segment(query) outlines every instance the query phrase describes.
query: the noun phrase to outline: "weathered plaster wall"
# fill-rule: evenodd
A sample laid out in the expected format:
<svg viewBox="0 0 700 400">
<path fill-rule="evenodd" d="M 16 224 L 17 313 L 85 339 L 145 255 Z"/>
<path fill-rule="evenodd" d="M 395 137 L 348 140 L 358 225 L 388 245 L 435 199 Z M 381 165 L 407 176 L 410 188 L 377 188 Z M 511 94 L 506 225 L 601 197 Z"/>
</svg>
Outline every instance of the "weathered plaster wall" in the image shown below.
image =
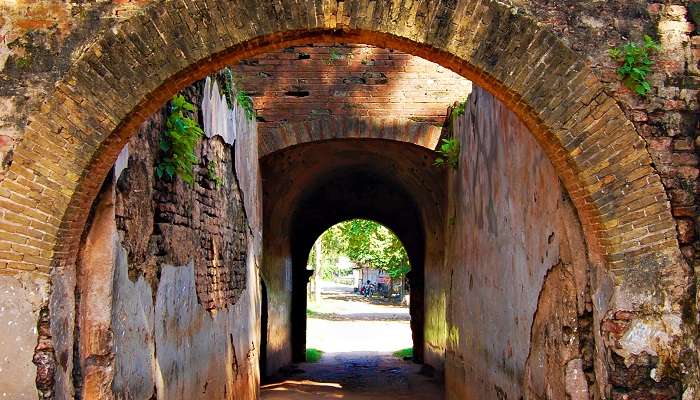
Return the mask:
<svg viewBox="0 0 700 400">
<path fill-rule="evenodd" d="M 452 130 L 461 143 L 460 163 L 457 169 L 448 173 L 445 268 L 427 288 L 429 306 L 443 311 L 444 318 L 434 317 L 428 319 L 428 343 L 434 351 L 444 350 L 448 398 L 529 399 L 588 399 L 587 375 L 593 384 L 594 357 L 590 347 L 590 314 L 593 310 L 588 286 L 589 264 L 581 230 L 577 217 L 550 162 L 519 119 L 485 91 L 476 87 L 469 98 L 464 115 L 455 119 Z"/>
<path fill-rule="evenodd" d="M 160 156 L 159 142 L 168 112 L 166 107 L 147 121 L 124 149 L 93 207 L 80 254 L 75 291 L 76 314 L 73 343 L 62 343 L 56 374 L 58 385 L 55 398 L 105 399 L 163 399 L 180 398 L 254 399 L 258 390 L 259 292 L 258 268 L 261 249 L 260 202 L 256 126 L 237 105 L 230 109 L 215 80 L 208 79 L 193 86 L 183 92 L 200 108 L 206 136 L 196 148 L 200 163 L 194 168 L 195 182 L 191 188 L 180 180 L 159 179 L 155 175 L 155 167 Z M 222 182 L 220 188 L 207 174 L 211 162 Z M 34 397 L 36 392 L 33 382 L 25 396 Z"/>
<path fill-rule="evenodd" d="M 41 310 L 46 313 L 48 298 L 46 278 L 27 276 L 0 276 L 0 318 L 3 322 L 0 326 L 0 373 L 3 377 L 0 392 L 0 397 L 23 399 L 36 399 L 36 387 L 35 378 L 46 379 L 48 374 L 48 384 L 52 383 L 52 371 L 42 370 L 37 375 L 37 367 L 32 364 L 33 356 L 38 365 L 44 364 L 43 358 L 51 357 L 51 353 L 46 354 L 45 350 L 50 349 L 51 343 L 41 343 L 36 356 L 32 355 L 41 335 L 38 331 Z"/>
</svg>

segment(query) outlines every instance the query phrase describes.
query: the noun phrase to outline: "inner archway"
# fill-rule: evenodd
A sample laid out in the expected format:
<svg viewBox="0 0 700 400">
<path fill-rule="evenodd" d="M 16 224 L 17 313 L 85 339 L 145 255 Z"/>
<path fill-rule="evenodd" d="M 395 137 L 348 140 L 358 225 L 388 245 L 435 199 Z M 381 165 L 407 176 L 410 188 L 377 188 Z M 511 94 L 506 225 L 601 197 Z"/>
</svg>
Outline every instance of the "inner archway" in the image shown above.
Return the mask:
<svg viewBox="0 0 700 400">
<path fill-rule="evenodd" d="M 432 247 L 437 255 L 441 207 L 439 197 L 441 182 L 439 170 L 430 167 L 432 157 L 428 151 L 417 146 L 381 140 L 333 140 L 319 143 L 303 145 L 265 157 L 261 166 L 264 173 L 265 212 L 267 249 L 275 249 L 282 246 L 278 241 L 288 238 L 292 264 L 292 358 L 302 362 L 305 353 L 306 289 L 309 277 L 306 267 L 309 251 L 319 235 L 338 222 L 355 218 L 371 219 L 391 227 L 404 244 L 411 260 L 412 272 L 411 320 L 415 355 L 418 360 L 422 360 L 423 302 L 423 266 L 426 261 L 426 247 Z M 295 183 L 292 191 L 286 183 L 291 177 Z M 280 270 L 275 264 L 265 264 L 272 270 Z M 427 217 L 433 225 L 426 227 L 423 222 Z M 423 171 L 414 175 L 406 171 Z"/>
</svg>

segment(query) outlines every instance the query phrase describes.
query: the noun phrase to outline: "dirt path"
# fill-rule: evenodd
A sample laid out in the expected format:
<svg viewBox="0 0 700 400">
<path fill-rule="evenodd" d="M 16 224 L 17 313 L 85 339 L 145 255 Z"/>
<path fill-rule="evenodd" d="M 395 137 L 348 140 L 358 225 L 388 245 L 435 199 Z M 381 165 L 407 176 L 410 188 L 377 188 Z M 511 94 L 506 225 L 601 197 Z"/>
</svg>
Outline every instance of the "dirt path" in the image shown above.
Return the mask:
<svg viewBox="0 0 700 400">
<path fill-rule="evenodd" d="M 325 351 L 319 363 L 304 363 L 294 366 L 285 374 L 273 378 L 272 382 L 261 387 L 262 398 L 268 400 L 339 399 L 398 399 L 437 400 L 443 397 L 441 386 L 433 380 L 421 374 L 421 366 L 409 361 L 405 361 L 392 355 L 393 351 L 412 347 L 408 308 L 374 302 L 352 293 L 352 288 L 325 284 L 322 303 L 311 305 L 308 320 L 307 347 Z"/>
</svg>

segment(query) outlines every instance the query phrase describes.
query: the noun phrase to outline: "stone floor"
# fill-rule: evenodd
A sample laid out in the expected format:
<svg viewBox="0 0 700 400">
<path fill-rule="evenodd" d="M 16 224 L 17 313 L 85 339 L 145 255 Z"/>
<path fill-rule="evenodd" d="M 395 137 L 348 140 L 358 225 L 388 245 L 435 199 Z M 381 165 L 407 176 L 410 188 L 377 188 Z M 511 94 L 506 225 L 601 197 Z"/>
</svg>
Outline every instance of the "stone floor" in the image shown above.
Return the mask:
<svg viewBox="0 0 700 400">
<path fill-rule="evenodd" d="M 421 365 L 395 357 L 392 352 L 412 346 L 408 308 L 371 301 L 353 293 L 351 287 L 328 284 L 324 284 L 323 299 L 319 304 L 311 304 L 309 308 L 307 343 L 308 347 L 325 351 L 319 363 L 305 363 L 293 366 L 261 387 L 262 400 L 341 399 L 399 399 L 434 400 L 443 398 L 442 388 L 438 382 L 421 373 Z"/>
<path fill-rule="evenodd" d="M 367 352 L 353 352 L 351 353 L 335 353 L 325 354 L 320 362 L 299 364 L 297 371 L 291 371 L 288 377 L 278 378 L 276 382 L 263 385 L 261 391 L 262 399 L 267 400 L 343 399 L 396 399 L 435 400 L 443 398 L 442 388 L 435 380 L 420 374 L 421 366 L 395 357 L 391 354 Z"/>
</svg>

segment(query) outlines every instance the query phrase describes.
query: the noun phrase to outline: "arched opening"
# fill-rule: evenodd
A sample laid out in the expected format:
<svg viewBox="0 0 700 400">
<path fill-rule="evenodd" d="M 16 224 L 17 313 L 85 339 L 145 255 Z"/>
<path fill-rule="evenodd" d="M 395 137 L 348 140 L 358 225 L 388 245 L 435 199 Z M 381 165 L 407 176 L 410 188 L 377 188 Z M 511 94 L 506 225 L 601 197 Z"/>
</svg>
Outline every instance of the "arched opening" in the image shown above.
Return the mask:
<svg viewBox="0 0 700 400">
<path fill-rule="evenodd" d="M 410 281 L 407 276 L 410 271 L 410 262 L 408 254 L 401 241 L 390 229 L 374 221 L 362 219 L 354 219 L 335 224 L 318 237 L 310 252 L 307 270 L 312 272 L 308 285 L 307 300 L 306 362 L 322 362 L 328 366 L 339 362 L 349 364 L 365 361 L 374 362 L 374 358 L 395 358 L 400 351 L 408 360 L 412 358 L 413 343 L 410 322 Z"/>
<path fill-rule="evenodd" d="M 501 3 L 461 1 L 453 7 L 422 2 L 408 10 L 375 5 L 373 17 L 359 12 L 360 2 L 334 2 L 301 6 L 299 2 L 284 2 L 282 8 L 269 4 L 213 2 L 201 7 L 172 1 L 157 4 L 100 37 L 78 60 L 40 112 L 34 115 L 5 179 L 0 184 L 0 196 L 14 206 L 3 212 L 0 233 L 34 243 L 22 259 L 4 262 L 17 270 L 52 272 L 51 335 L 61 367 L 56 369 L 56 392 L 70 393 L 72 347 L 75 267 L 89 208 L 123 147 L 138 127 L 177 91 L 225 65 L 271 50 L 313 41 L 347 41 L 395 48 L 434 61 L 468 78 L 494 95 L 518 116 L 542 148 L 534 159 L 551 161 L 551 173 L 541 181 L 551 184 L 550 205 L 558 198 L 581 224 L 591 263 L 596 266 L 596 302 L 592 325 L 617 328 L 606 337 L 595 336 L 597 390 L 605 391 L 610 348 L 628 356 L 639 346 L 621 341 L 623 334 L 641 325 L 674 339 L 681 335 L 657 316 L 679 317 L 685 289 L 671 282 L 684 274 L 667 199 L 641 138 L 586 65 L 551 33 Z M 367 217 L 420 237 L 422 268 L 432 264 L 442 266 L 434 276 L 423 273 L 423 284 L 445 284 L 412 303 L 421 328 L 414 331 L 414 343 L 427 344 L 415 354 L 440 366 L 443 353 L 450 395 L 458 397 L 474 385 L 470 378 L 489 383 L 487 397 L 520 392 L 530 384 L 538 394 L 548 373 L 533 373 L 523 379 L 524 350 L 532 338 L 527 320 L 562 314 L 552 305 L 542 315 L 532 290 L 522 296 L 530 309 L 502 311 L 509 320 L 505 328 L 520 332 L 514 342 L 489 332 L 481 331 L 481 353 L 465 354 L 467 332 L 480 324 L 464 322 L 461 306 L 484 287 L 504 291 L 491 276 L 467 273 L 456 265 L 450 266 L 443 252 L 471 249 L 465 235 L 450 223 L 456 214 L 471 219 L 473 229 L 487 236 L 507 229 L 498 225 L 512 220 L 512 204 L 528 205 L 538 197 L 519 185 L 511 192 L 495 181 L 510 179 L 475 170 L 448 179 L 431 167 L 432 151 L 415 145 L 375 139 L 347 141 L 347 145 L 318 139 L 311 147 L 304 144 L 270 153 L 262 160 L 264 196 L 274 201 L 265 203 L 261 219 L 250 213 L 240 229 L 250 231 L 249 243 L 264 242 L 263 262 L 244 259 L 249 272 L 275 265 L 290 276 L 269 278 L 268 366 L 280 365 L 301 355 L 304 305 L 304 260 L 311 241 L 340 214 L 344 218 Z M 484 125 L 472 120 L 479 129 L 465 130 L 462 138 L 478 151 L 461 153 L 462 161 L 478 164 L 500 154 L 487 138 L 478 135 Z M 341 194 L 328 188 L 329 179 L 366 185 L 390 202 L 379 206 L 353 190 L 353 203 L 337 201 Z M 192 284 L 188 294 L 212 306 L 231 305 L 239 293 L 229 293 L 207 270 L 200 279 L 215 283 L 208 299 Z M 512 242 L 526 242 L 541 251 L 539 264 L 547 264 L 554 255 L 545 245 L 560 246 L 552 230 L 529 241 L 512 234 Z M 444 202 L 441 194 L 456 186 L 471 194 L 483 184 L 487 189 L 477 202 Z M 234 336 L 216 338 L 216 344 L 224 343 L 226 362 L 245 358 L 234 349 L 256 347 Z M 258 156 L 243 152 L 231 162 L 253 167 Z M 504 193 L 527 195 L 529 201 L 511 202 L 498 196 Z M 575 293 L 577 274 L 566 272 L 568 294 Z M 337 209 L 303 207 L 320 203 L 336 203 Z M 531 253 L 507 254 L 514 260 L 530 260 Z M 580 367 L 572 363 L 572 373 L 590 372 L 582 360 Z M 290 335 L 284 333 L 279 321 L 292 320 Z M 522 278 L 544 280 L 543 269 Z M 526 207 L 521 215 L 545 218 Z M 249 202 L 257 196 L 252 189 L 240 202 Z M 499 292 L 479 293 L 479 299 L 490 299 Z M 280 344 L 291 337 L 290 355 Z M 476 357 L 482 363 L 466 363 L 464 355 Z M 497 370 L 478 370 L 482 365 L 500 365 Z M 666 295 L 663 303 L 654 295 L 660 288 Z M 641 346 L 655 350 L 651 336 Z M 559 361 L 546 367 L 553 371 L 562 369 Z M 184 33 L 178 20 L 185 21 L 190 32 Z M 574 328 L 560 324 L 567 337 Z M 454 278 L 467 285 L 455 289 Z M 542 342 L 533 355 L 550 345 Z M 578 264 L 576 257 L 569 257 L 569 265 Z M 242 188 L 256 180 L 241 180 Z M 262 225 L 265 237 L 255 236 Z M 188 278 L 173 272 L 173 279 Z M 485 307 L 479 316 L 491 315 Z M 465 158 L 474 153 L 485 158 Z M 451 250 L 438 245 L 447 241 Z M 506 287 L 517 294 L 518 286 Z M 195 30 L 203 37 L 190 37 Z M 295 186 L 305 189 L 284 191 Z"/>
<path fill-rule="evenodd" d="M 430 165 L 431 156 L 429 151 L 416 146 L 380 140 L 333 140 L 318 143 L 302 145 L 265 157 L 262 161 L 265 200 L 266 248 L 276 249 L 283 246 L 277 242 L 288 240 L 292 266 L 292 327 L 291 336 L 293 360 L 303 361 L 305 353 L 306 323 L 306 291 L 309 275 L 306 268 L 309 250 L 319 235 L 338 222 L 356 218 L 371 219 L 391 228 L 404 243 L 412 266 L 411 277 L 412 283 L 411 320 L 416 359 L 422 360 L 423 326 L 423 273 L 426 260 L 426 246 L 436 246 L 437 241 L 426 242 L 426 236 L 434 237 L 438 225 L 424 226 L 424 213 L 433 217 L 432 224 L 439 224 L 441 208 L 433 196 L 438 194 L 441 183 L 439 170 L 425 167 Z M 279 271 L 278 265 L 266 263 L 265 268 Z M 292 191 L 287 184 L 289 179 L 296 182 Z M 413 176 L 408 170 L 423 171 Z"/>
<path fill-rule="evenodd" d="M 498 24 L 479 35 L 471 35 L 469 40 L 478 42 L 469 54 L 462 54 L 445 44 L 434 44 L 435 37 L 413 37 L 413 32 L 402 32 L 399 21 L 393 21 L 390 28 L 360 29 L 327 29 L 311 28 L 299 30 L 279 29 L 286 34 L 260 34 L 217 51 L 211 49 L 203 59 L 191 60 L 184 58 L 171 61 L 188 64 L 175 68 L 166 81 L 147 79 L 139 89 L 144 96 L 119 96 L 130 101 L 110 110 L 118 115 L 103 118 L 104 129 L 95 129 L 102 135 L 99 146 L 65 154 L 81 162 L 72 166 L 91 171 L 90 180 L 65 181 L 66 187 L 74 187 L 74 195 L 62 210 L 68 212 L 59 219 L 63 238 L 56 250 L 57 257 L 71 263 L 77 250 L 77 243 L 86 218 L 80 211 L 94 199 L 96 191 L 134 129 L 185 85 L 216 71 L 223 66 L 276 49 L 317 41 L 366 43 L 400 50 L 437 63 L 458 73 L 491 93 L 514 111 L 526 124 L 560 172 L 563 182 L 570 192 L 579 212 L 583 213 L 588 241 L 610 260 L 621 258 L 620 250 L 611 245 L 599 243 L 593 224 L 603 225 L 613 214 L 597 210 L 598 206 L 586 206 L 587 202 L 599 204 L 593 196 L 602 194 L 623 196 L 623 186 L 615 185 L 617 175 L 626 176 L 636 170 L 648 168 L 651 162 L 643 143 L 621 111 L 603 91 L 602 86 L 580 60 L 549 32 L 518 16 L 502 5 L 491 4 L 477 7 L 480 11 L 501 16 L 513 15 L 513 21 L 501 21 L 512 29 L 521 24 L 523 45 L 513 43 L 514 48 L 493 46 L 489 36 L 499 33 Z M 79 85 L 90 79 L 101 81 L 96 75 L 103 69 L 100 46 L 94 46 L 73 74 L 80 72 L 81 76 L 66 80 L 57 91 L 63 94 L 60 101 L 75 102 L 67 93 L 74 92 L 66 82 Z M 573 156 L 587 153 L 582 144 L 596 145 L 598 136 L 612 136 L 616 142 L 632 143 L 620 149 L 608 146 L 612 152 L 596 159 L 597 165 L 586 166 Z M 609 171 L 612 192 L 601 192 L 600 185 L 589 178 L 600 174 L 603 162 L 611 157 L 634 160 L 629 164 L 610 164 L 625 170 Z M 49 114 L 41 113 L 32 116 L 38 129 L 28 129 L 28 143 L 45 135 L 53 135 L 55 122 L 45 121 Z M 97 104 L 83 108 L 86 113 L 101 110 L 102 100 L 94 99 Z M 17 152 L 21 157 L 25 150 L 29 160 L 41 157 L 31 157 L 31 150 L 25 145 Z M 68 126 L 65 131 L 80 135 L 79 126 Z M 262 15 L 242 7 L 240 15 Z M 532 64 L 522 62 L 521 56 L 529 54 L 533 57 Z M 132 23 L 142 28 L 150 24 L 136 18 Z M 567 83 L 566 98 L 555 99 Z M 659 196 L 666 197 L 659 183 L 655 182 L 654 190 L 660 190 Z M 588 116 L 597 116 L 601 119 L 591 126 Z M 614 135 L 606 130 L 619 127 L 618 121 L 623 124 Z M 27 185 L 27 191 L 42 190 L 37 186 Z M 466 0 L 459 9 L 469 9 L 470 3 Z M 515 54 L 501 55 L 507 49 L 515 50 Z M 551 58 L 561 58 L 560 62 L 545 63 Z M 114 62 L 125 62 L 122 56 L 116 56 Z M 620 214 L 631 211 L 620 205 Z M 469 18 L 463 18 L 459 24 L 469 24 Z M 481 13 L 472 13 L 468 16 L 482 18 Z M 107 93 L 112 93 L 119 84 L 115 83 Z M 151 7 L 152 13 L 160 13 L 157 7 Z M 115 41 L 115 37 L 106 37 L 104 41 Z M 615 204 L 609 204 L 613 211 L 618 212 Z M 487 63 L 488 58 L 496 60 L 496 64 Z M 45 106 L 60 109 L 61 104 Z M 590 131 L 604 125 L 603 131 Z M 71 172 L 66 178 L 81 175 Z M 173 13 L 188 12 L 177 8 Z M 172 31 L 172 37 L 179 37 L 179 33 Z M 123 30 L 114 35 L 127 35 Z M 62 158 L 50 162 L 61 163 Z M 78 188 L 75 183 L 88 186 Z M 75 116 L 82 121 L 88 118 Z"/>
</svg>

